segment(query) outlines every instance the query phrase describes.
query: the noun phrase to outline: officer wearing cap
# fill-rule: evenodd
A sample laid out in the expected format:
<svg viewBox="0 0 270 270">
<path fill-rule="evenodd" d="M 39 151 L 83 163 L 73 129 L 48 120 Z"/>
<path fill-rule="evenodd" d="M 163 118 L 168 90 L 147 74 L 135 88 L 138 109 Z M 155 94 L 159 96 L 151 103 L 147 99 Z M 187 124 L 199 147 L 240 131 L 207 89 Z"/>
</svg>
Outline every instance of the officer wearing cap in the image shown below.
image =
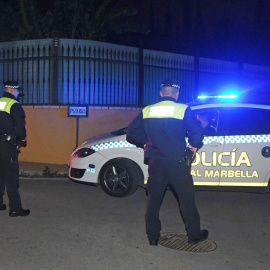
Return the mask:
<svg viewBox="0 0 270 270">
<path fill-rule="evenodd" d="M 0 100 L 0 210 L 5 210 L 6 206 L 3 202 L 3 198 L 5 187 L 8 196 L 10 209 L 9 214 L 11 217 L 26 216 L 30 214 L 30 210 L 22 208 L 21 200 L 19 192 L 19 175 L 18 152 L 18 145 L 22 146 L 26 146 L 25 112 L 17 99 L 21 95 L 19 91 L 21 89 L 16 81 L 7 81 L 3 84 L 5 89 L 3 96 Z"/>
<path fill-rule="evenodd" d="M 208 238 L 208 230 L 200 230 L 200 217 L 195 203 L 195 199 L 193 181 L 190 171 L 190 167 L 186 165 L 185 158 L 186 145 L 185 136 L 188 136 L 189 149 L 193 152 L 193 156 L 202 145 L 203 137 L 200 123 L 187 105 L 176 102 L 179 95 L 179 82 L 172 80 L 166 80 L 161 85 L 161 101 L 155 104 L 145 107 L 136 118 L 132 121 L 127 130 L 127 141 L 139 147 L 144 148 L 144 161 L 148 166 L 148 170 L 149 176 L 147 185 L 148 193 L 148 198 L 145 218 L 146 222 L 146 232 L 150 245 L 158 245 L 158 241 L 160 236 L 161 224 L 159 217 L 160 206 L 167 186 L 172 187 L 177 196 L 188 239 L 189 244 L 195 244 Z"/>
</svg>

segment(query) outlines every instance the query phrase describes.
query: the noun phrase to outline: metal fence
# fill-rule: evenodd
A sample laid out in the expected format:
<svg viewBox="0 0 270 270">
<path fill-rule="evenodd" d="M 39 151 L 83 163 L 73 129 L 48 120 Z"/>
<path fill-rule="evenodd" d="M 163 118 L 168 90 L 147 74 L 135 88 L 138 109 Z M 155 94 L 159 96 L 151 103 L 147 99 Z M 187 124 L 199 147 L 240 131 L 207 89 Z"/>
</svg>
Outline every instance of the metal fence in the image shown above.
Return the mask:
<svg viewBox="0 0 270 270">
<path fill-rule="evenodd" d="M 79 40 L 59 40 L 58 57 L 58 99 L 60 104 L 80 104 L 99 105 L 120 106 L 136 106 L 138 101 L 138 49 L 129 47 L 120 46 L 104 43 Z"/>
<path fill-rule="evenodd" d="M 160 82 L 165 79 L 178 79 L 181 86 L 180 98 L 184 102 L 192 101 L 199 93 L 210 94 L 215 94 L 235 89 L 241 89 L 242 93 L 246 98 L 251 97 L 253 102 L 269 103 L 270 97 L 268 90 L 270 85 L 270 68 L 204 58 L 198 58 L 191 56 L 154 51 L 94 41 L 61 39 L 47 39 L 43 40 L 32 40 L 0 43 L 0 83 L 9 80 L 18 80 L 25 90 L 22 103 L 26 105 L 55 105 L 86 104 L 93 106 L 141 107 L 159 100 Z"/>
<path fill-rule="evenodd" d="M 0 83 L 2 84 L 7 80 L 18 80 L 20 85 L 24 87 L 24 93 L 25 95 L 22 102 L 24 104 L 51 104 L 53 99 L 52 100 L 53 87 L 52 83 L 53 73 L 53 48 L 51 45 L 51 40 L 33 40 L 31 41 L 10 42 L 0 43 Z"/>
</svg>

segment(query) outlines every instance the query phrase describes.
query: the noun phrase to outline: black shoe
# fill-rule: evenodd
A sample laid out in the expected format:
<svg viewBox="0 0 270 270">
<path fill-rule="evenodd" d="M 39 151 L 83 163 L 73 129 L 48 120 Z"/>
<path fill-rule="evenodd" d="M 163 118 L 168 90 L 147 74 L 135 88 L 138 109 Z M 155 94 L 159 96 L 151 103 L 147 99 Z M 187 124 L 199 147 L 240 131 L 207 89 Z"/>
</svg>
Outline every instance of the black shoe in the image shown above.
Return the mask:
<svg viewBox="0 0 270 270">
<path fill-rule="evenodd" d="M 205 240 L 208 238 L 208 234 L 209 234 L 207 230 L 204 229 L 200 231 L 201 233 L 201 237 L 196 239 L 188 239 L 188 243 L 191 244 L 196 244 Z"/>
<path fill-rule="evenodd" d="M 2 210 L 6 210 L 6 205 L 4 204 L 3 203 L 0 207 L 0 212 Z"/>
<path fill-rule="evenodd" d="M 25 209 L 25 211 L 22 207 L 18 212 L 14 212 L 10 211 L 9 214 L 10 217 L 24 216 L 28 216 L 30 214 L 30 210 L 29 209 Z"/>
<path fill-rule="evenodd" d="M 158 246 L 158 240 L 148 239 L 149 241 L 149 245 L 154 246 Z"/>
</svg>

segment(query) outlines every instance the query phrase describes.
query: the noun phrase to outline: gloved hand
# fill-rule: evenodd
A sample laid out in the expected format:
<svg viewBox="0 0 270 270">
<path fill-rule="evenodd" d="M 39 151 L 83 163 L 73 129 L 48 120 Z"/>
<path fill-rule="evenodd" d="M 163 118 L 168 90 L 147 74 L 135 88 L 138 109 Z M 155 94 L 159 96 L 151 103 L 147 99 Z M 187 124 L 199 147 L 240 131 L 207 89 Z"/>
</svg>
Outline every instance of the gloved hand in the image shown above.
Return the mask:
<svg viewBox="0 0 270 270">
<path fill-rule="evenodd" d="M 22 147 L 26 147 L 27 145 L 27 141 L 26 140 L 22 140 L 19 142 L 19 146 Z"/>
<path fill-rule="evenodd" d="M 192 159 L 193 158 L 194 158 L 196 154 L 197 150 L 197 148 L 195 147 L 190 146 L 192 145 L 188 145 L 188 147 L 193 153 Z"/>
</svg>

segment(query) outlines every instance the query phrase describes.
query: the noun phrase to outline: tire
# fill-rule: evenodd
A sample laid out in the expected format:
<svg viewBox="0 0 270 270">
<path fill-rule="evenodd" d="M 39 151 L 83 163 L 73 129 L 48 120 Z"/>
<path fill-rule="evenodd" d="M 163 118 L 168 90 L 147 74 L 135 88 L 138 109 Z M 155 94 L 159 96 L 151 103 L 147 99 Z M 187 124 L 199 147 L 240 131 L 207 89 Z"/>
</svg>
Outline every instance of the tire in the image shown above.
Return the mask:
<svg viewBox="0 0 270 270">
<path fill-rule="evenodd" d="M 143 181 L 143 175 L 141 170 L 138 165 L 134 162 L 128 159 L 113 159 L 106 163 L 102 168 L 100 172 L 99 177 L 100 185 L 104 192 L 111 196 L 116 197 L 125 197 L 133 194 L 136 190 L 140 181 Z"/>
</svg>

